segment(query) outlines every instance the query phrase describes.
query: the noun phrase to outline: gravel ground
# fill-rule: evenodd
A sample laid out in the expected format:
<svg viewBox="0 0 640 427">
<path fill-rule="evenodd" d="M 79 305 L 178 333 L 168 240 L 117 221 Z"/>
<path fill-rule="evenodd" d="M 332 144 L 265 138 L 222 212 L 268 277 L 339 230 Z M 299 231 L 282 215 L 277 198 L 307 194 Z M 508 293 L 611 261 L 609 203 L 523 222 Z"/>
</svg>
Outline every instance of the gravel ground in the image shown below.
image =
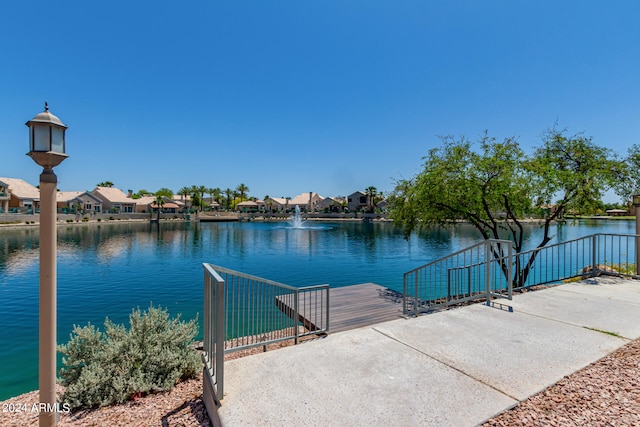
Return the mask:
<svg viewBox="0 0 640 427">
<path fill-rule="evenodd" d="M 635 340 L 572 375 L 568 376 L 549 388 L 535 395 L 513 408 L 486 422 L 481 426 L 591 426 L 640 426 L 640 340 Z"/>
<path fill-rule="evenodd" d="M 511 426 L 640 426 L 640 339 L 629 343 L 608 356 L 563 379 L 553 386 L 484 423 L 482 427 Z M 209 421 L 204 414 L 204 406 L 201 399 L 202 379 L 197 378 L 178 384 L 171 392 L 154 394 L 124 404 L 69 414 L 62 414 L 59 426 L 210 426 Z M 28 411 L 32 404 L 38 401 L 38 392 L 35 391 L 1 402 L 0 426 L 35 426 L 38 422 L 37 414 Z M 25 403 L 28 410 L 17 412 L 16 405 L 21 408 Z M 230 357 L 242 357 L 242 353 L 232 353 Z"/>
</svg>

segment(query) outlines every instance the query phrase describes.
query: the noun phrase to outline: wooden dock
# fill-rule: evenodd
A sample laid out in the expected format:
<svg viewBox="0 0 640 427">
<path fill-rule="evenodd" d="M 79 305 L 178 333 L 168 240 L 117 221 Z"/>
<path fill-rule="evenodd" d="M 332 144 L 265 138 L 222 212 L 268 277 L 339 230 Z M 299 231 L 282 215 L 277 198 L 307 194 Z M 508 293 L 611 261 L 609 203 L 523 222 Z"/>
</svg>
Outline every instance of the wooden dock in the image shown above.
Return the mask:
<svg viewBox="0 0 640 427">
<path fill-rule="evenodd" d="M 402 313 L 402 294 L 379 285 L 371 283 L 329 289 L 329 333 L 339 332 L 364 327 L 405 317 Z M 283 312 L 291 316 L 293 311 L 289 304 L 290 298 L 278 298 L 276 303 Z M 304 325 L 312 324 L 309 319 L 299 318 Z"/>
</svg>

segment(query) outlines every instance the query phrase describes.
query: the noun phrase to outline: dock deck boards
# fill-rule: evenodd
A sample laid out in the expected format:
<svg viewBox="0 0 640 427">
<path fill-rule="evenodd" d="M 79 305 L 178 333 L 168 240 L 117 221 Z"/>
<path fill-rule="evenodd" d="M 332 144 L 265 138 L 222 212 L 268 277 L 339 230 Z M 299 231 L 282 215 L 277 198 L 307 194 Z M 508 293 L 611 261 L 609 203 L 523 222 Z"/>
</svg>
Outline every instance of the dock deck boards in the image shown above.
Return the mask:
<svg viewBox="0 0 640 427">
<path fill-rule="evenodd" d="M 329 333 L 339 332 L 363 327 L 404 317 L 402 313 L 402 295 L 397 292 L 373 283 L 363 284 L 329 289 Z M 281 300 L 276 303 L 285 314 L 293 312 L 287 304 L 288 300 Z"/>
</svg>

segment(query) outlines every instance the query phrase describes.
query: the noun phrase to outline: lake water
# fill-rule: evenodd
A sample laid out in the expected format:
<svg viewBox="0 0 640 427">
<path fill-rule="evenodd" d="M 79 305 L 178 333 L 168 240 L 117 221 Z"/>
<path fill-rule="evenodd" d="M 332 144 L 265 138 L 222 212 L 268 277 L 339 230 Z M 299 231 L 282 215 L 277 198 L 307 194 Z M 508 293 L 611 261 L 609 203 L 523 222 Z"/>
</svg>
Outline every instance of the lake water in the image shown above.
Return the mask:
<svg viewBox="0 0 640 427">
<path fill-rule="evenodd" d="M 453 229 L 413 235 L 408 240 L 390 223 L 343 222 L 335 223 L 306 223 L 304 228 L 291 228 L 288 223 L 193 223 L 173 222 L 161 223 L 159 230 L 154 223 L 114 223 L 65 225 L 58 228 L 58 343 L 67 342 L 74 324 L 85 326 L 89 322 L 101 327 L 107 315 L 112 321 L 128 324 L 128 316 L 134 307 L 147 308 L 150 303 L 166 307 L 172 316 L 182 312 L 183 319 L 202 318 L 203 294 L 203 273 L 201 263 L 207 262 L 295 286 L 326 284 L 336 287 L 372 282 L 400 291 L 404 272 L 480 241 L 479 235 L 468 226 L 460 225 Z M 0 228 L 0 348 L 0 401 L 37 388 L 39 268 L 38 259 L 38 228 Z M 595 233 L 635 233 L 634 221 L 583 221 L 553 229 L 556 241 L 564 241 Z M 540 240 L 541 231 L 537 225 L 528 225 L 530 247 Z"/>
</svg>

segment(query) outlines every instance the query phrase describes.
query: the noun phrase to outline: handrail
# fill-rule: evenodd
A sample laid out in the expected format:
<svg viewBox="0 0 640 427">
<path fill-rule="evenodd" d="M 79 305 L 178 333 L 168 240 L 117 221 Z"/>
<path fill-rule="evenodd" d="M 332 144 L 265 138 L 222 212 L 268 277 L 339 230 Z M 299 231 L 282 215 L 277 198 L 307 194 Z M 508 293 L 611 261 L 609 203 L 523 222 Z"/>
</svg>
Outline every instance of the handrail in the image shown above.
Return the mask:
<svg viewBox="0 0 640 427">
<path fill-rule="evenodd" d="M 205 366 L 203 393 L 207 393 L 207 400 L 211 402 L 222 399 L 224 391 L 224 354 L 235 351 L 261 346 L 266 350 L 268 344 L 292 339 L 297 344 L 300 338 L 308 335 L 328 333 L 329 327 L 329 285 L 321 285 L 296 287 L 203 262 L 204 272 L 204 308 L 203 359 Z"/>
<path fill-rule="evenodd" d="M 511 269 L 510 264 L 507 260 L 512 257 L 512 245 L 511 241 L 499 239 L 491 239 L 473 245 L 442 258 L 413 269 L 403 274 L 403 311 L 405 315 L 410 314 L 418 315 L 422 312 L 434 310 L 440 307 L 463 303 L 483 298 L 489 302 L 491 298 L 496 296 L 510 298 L 512 293 Z M 503 281 L 501 271 L 507 273 Z"/>
<path fill-rule="evenodd" d="M 442 258 L 406 272 L 403 277 L 404 297 L 404 313 L 417 315 L 441 307 L 482 298 L 501 297 L 511 298 L 512 291 L 537 285 L 556 283 L 578 277 L 611 274 L 638 277 L 636 261 L 636 242 L 640 240 L 640 235 L 597 233 L 590 235 L 513 254 L 511 241 L 505 240 L 486 240 Z"/>
</svg>

